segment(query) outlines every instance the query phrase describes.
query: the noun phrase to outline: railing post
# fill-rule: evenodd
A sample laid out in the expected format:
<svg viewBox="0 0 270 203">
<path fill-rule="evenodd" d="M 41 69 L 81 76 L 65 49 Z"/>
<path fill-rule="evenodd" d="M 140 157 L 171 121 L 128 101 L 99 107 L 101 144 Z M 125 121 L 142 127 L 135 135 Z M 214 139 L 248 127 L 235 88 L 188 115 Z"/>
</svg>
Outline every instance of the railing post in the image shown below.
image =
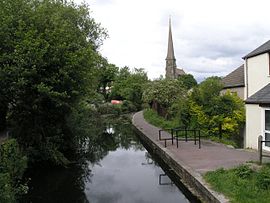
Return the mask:
<svg viewBox="0 0 270 203">
<path fill-rule="evenodd" d="M 173 146 L 173 139 L 174 129 L 171 129 L 171 134 L 172 144 Z"/>
<path fill-rule="evenodd" d="M 195 143 L 194 142 L 195 146 L 197 144 L 196 141 L 197 141 L 196 138 L 196 132 L 197 134 L 196 130 L 193 131 Z"/>
<path fill-rule="evenodd" d="M 199 131 L 199 150 L 201 147 L 201 140 L 200 137 L 201 139 L 200 131 L 199 129 L 198 133 Z"/>
<path fill-rule="evenodd" d="M 259 163 L 261 166 L 262 162 L 262 135 L 259 135 L 258 140 L 258 147 L 259 159 Z"/>
</svg>

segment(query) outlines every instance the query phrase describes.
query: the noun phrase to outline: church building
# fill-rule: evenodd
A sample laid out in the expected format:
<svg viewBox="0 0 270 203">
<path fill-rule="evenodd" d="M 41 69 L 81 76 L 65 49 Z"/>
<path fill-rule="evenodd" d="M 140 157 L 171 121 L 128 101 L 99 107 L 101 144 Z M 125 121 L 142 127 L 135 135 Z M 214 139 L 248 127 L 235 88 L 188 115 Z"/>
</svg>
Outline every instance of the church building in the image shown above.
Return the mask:
<svg viewBox="0 0 270 203">
<path fill-rule="evenodd" d="M 166 61 L 166 78 L 173 79 L 177 79 L 179 76 L 184 75 L 185 75 L 185 73 L 183 69 L 177 68 L 176 61 L 174 54 L 174 50 L 173 43 L 171 27 L 171 19 L 169 19 L 169 30 L 168 43 L 168 47 Z"/>
</svg>

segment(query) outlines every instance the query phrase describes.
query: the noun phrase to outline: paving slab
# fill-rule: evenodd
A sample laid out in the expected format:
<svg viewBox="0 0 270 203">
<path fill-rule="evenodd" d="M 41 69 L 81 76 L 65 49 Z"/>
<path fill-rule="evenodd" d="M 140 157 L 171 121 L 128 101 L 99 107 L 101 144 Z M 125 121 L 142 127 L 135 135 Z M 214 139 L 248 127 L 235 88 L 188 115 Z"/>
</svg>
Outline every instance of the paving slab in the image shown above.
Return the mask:
<svg viewBox="0 0 270 203">
<path fill-rule="evenodd" d="M 167 145 L 166 150 L 170 151 L 174 156 L 177 159 L 191 168 L 198 173 L 202 174 L 208 171 L 212 171 L 220 168 L 224 168 L 228 169 L 250 161 L 258 161 L 258 155 L 256 151 L 247 150 L 243 149 L 236 149 L 232 148 L 220 143 L 216 143 L 208 140 L 201 140 L 201 149 L 199 149 L 198 145 L 194 145 L 193 141 L 184 142 L 186 141 L 179 141 L 179 148 L 177 148 L 175 142 L 173 146 L 170 141 L 167 141 Z M 158 140 L 158 132 L 160 128 L 154 126 L 145 121 L 143 117 L 143 111 L 136 113 L 133 117 L 133 124 L 142 132 L 152 140 L 157 143 L 162 144 L 165 149 L 164 143 L 166 142 Z M 170 134 L 166 132 L 161 132 L 169 138 Z"/>
</svg>

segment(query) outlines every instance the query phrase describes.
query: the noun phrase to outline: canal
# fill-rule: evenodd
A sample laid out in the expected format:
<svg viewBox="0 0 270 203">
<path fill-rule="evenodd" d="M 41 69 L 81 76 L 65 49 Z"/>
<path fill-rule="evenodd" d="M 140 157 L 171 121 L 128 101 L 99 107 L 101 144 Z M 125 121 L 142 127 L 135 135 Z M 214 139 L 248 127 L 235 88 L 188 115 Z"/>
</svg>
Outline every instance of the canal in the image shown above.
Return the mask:
<svg viewBox="0 0 270 203">
<path fill-rule="evenodd" d="M 154 155 L 149 153 L 144 145 L 133 130 L 132 125 L 127 119 L 117 119 L 107 119 L 99 125 L 92 135 L 85 139 L 81 144 L 80 156 L 77 158 L 76 162 L 67 168 L 61 168 L 52 170 L 40 169 L 32 171 L 29 175 L 29 194 L 21 200 L 21 202 L 56 203 L 131 203 L 157 203 L 161 202 L 176 203 L 200 202 L 179 182 L 174 179 L 175 175 Z"/>
</svg>

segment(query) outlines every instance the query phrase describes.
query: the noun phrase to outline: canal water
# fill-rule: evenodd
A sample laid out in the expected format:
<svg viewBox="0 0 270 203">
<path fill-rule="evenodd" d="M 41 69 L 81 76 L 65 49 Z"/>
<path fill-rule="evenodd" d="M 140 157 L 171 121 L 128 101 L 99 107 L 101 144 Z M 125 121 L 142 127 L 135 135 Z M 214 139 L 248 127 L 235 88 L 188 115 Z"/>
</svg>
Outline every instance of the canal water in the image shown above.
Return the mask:
<svg viewBox="0 0 270 203">
<path fill-rule="evenodd" d="M 120 119 L 108 120 L 99 126 L 100 129 L 99 134 L 92 135 L 82 143 L 81 156 L 76 163 L 69 167 L 64 169 L 47 170 L 43 169 L 36 170 L 30 175 L 29 186 L 29 193 L 21 202 L 56 203 L 147 203 L 178 203 L 199 202 L 181 183 L 174 180 L 175 175 L 170 172 L 158 158 L 148 152 L 132 128 L 131 123 L 126 120 Z"/>
</svg>

